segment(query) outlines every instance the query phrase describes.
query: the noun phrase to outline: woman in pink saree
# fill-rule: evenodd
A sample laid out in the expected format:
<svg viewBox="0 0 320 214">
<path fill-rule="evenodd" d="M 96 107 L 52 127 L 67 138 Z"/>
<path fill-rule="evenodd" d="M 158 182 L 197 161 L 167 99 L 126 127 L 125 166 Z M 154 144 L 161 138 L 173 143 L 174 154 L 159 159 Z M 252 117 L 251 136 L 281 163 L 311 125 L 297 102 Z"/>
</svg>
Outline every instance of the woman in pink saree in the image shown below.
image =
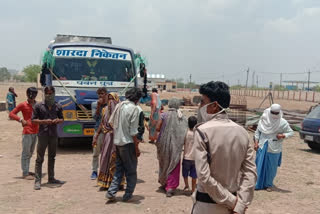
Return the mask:
<svg viewBox="0 0 320 214">
<path fill-rule="evenodd" d="M 108 121 L 116 106 L 119 102 L 118 96 L 114 93 L 110 93 L 108 96 L 108 105 L 103 109 L 102 114 L 102 120 L 95 136 L 94 137 L 94 141 L 102 131 L 105 135 L 104 140 L 101 152 L 100 161 L 100 167 L 97 182 L 98 186 L 100 186 L 99 191 L 104 191 L 108 189 L 112 181 L 115 170 L 116 153 L 115 146 L 113 143 L 113 130 Z M 123 180 L 122 185 L 123 187 L 124 182 Z"/>
<path fill-rule="evenodd" d="M 152 89 L 151 100 L 151 112 L 149 124 L 149 141 L 150 143 L 154 143 L 157 139 L 158 137 L 158 133 L 156 129 L 160 118 L 160 113 L 161 103 L 160 98 L 158 94 L 158 92 L 156 88 L 154 88 Z"/>
</svg>

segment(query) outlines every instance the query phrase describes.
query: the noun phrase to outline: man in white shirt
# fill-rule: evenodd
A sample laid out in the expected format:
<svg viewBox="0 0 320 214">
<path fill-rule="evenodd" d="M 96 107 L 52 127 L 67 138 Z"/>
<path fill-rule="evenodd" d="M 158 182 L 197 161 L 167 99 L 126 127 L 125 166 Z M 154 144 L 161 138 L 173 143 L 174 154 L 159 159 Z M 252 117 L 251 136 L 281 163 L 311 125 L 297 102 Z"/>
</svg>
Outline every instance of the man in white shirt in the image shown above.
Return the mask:
<svg viewBox="0 0 320 214">
<path fill-rule="evenodd" d="M 123 199 L 125 202 L 131 199 L 136 185 L 137 179 L 137 158 L 141 154 L 138 147 L 139 141 L 137 137 L 139 124 L 139 109 L 137 108 L 137 104 L 142 96 L 141 90 L 137 88 L 133 88 L 128 90 L 125 95 L 127 100 L 118 104 L 110 118 L 109 122 L 114 130 L 114 143 L 116 146 L 116 171 L 113 178 L 111 185 L 106 194 L 106 198 L 107 198 L 111 201 L 115 201 L 115 196 L 119 188 L 123 175 L 127 176 L 126 177 L 127 185 Z"/>
</svg>

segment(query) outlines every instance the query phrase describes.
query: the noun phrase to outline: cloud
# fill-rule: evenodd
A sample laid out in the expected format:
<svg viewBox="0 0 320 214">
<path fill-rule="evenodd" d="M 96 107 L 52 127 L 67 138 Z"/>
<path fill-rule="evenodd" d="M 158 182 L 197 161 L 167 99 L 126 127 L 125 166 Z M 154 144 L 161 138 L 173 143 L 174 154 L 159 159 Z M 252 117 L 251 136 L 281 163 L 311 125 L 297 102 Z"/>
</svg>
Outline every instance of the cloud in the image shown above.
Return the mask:
<svg viewBox="0 0 320 214">
<path fill-rule="evenodd" d="M 313 24 L 319 20 L 320 16 L 320 8 L 305 8 L 301 11 L 295 16 L 291 18 L 286 18 L 282 17 L 266 22 L 264 28 L 265 31 L 271 31 L 290 34 L 301 33 L 305 30 L 310 27 L 314 28 Z"/>
<path fill-rule="evenodd" d="M 268 72 L 300 72 L 310 65 L 319 64 L 318 53 L 319 48 L 318 40 L 320 33 L 318 21 L 320 17 L 320 5 L 311 0 L 289 0 L 285 1 L 273 0 L 264 1 L 258 0 L 189 0 L 179 1 L 165 0 L 161 1 L 149 0 L 137 0 L 133 1 L 125 0 L 114 1 L 94 0 L 89 1 L 81 0 L 56 0 L 54 4 L 48 1 L 40 0 L 24 1 L 12 0 L 3 2 L 0 16 L 1 36 L 0 44 L 2 51 L 0 52 L 1 66 L 20 69 L 29 64 L 39 63 L 40 55 L 45 49 L 48 43 L 57 33 L 102 36 L 111 36 L 114 44 L 128 47 L 142 52 L 148 59 L 148 71 L 155 73 L 162 73 L 171 78 L 187 77 L 190 73 L 197 82 L 204 82 L 224 75 L 224 79 L 234 83 L 245 80 L 245 70 L 248 66 L 254 70 Z M 273 77 L 269 75 L 264 78 L 266 83 L 270 82 Z"/>
</svg>

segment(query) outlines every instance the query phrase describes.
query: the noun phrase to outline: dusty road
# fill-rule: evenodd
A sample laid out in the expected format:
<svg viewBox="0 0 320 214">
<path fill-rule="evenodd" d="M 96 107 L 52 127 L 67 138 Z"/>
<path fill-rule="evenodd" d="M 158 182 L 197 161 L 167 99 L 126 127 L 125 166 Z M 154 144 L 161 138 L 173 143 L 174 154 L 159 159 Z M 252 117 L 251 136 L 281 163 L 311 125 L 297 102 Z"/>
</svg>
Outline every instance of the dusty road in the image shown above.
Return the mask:
<svg viewBox="0 0 320 214">
<path fill-rule="evenodd" d="M 0 112 L 0 128 L 2 132 L 0 136 L 0 168 L 0 213 L 127 213 L 190 213 L 192 205 L 191 199 L 181 190 L 184 186 L 181 180 L 179 189 L 174 197 L 168 198 L 158 189 L 157 176 L 157 164 L 155 147 L 147 143 L 141 144 L 142 155 L 139 159 L 138 172 L 139 181 L 137 185 L 134 200 L 130 203 L 117 202 L 113 204 L 105 204 L 104 192 L 97 192 L 96 182 L 89 179 L 91 163 L 91 151 L 89 146 L 77 146 L 76 142 L 71 146 L 64 148 L 59 148 L 56 160 L 56 177 L 68 182 L 60 187 L 46 185 L 47 175 L 43 179 L 44 184 L 40 191 L 33 190 L 33 182 L 21 179 L 20 161 L 21 143 L 21 125 L 13 121 L 8 121 L 6 112 Z M 247 213 L 319 213 L 320 207 L 319 201 L 320 193 L 320 153 L 312 152 L 296 135 L 284 143 L 283 162 L 274 184 L 280 189 L 276 192 L 256 191 L 254 200 Z M 35 154 L 31 162 L 31 169 L 34 170 Z M 45 160 L 43 172 L 46 172 L 47 165 Z M 123 192 L 119 192 L 118 197 L 122 196 Z"/>
<path fill-rule="evenodd" d="M 103 192 L 97 192 L 96 182 L 89 179 L 91 171 L 91 148 L 84 145 L 78 145 L 76 141 L 70 146 L 58 149 L 56 160 L 56 178 L 67 181 L 63 186 L 59 187 L 47 185 L 47 174 L 43 179 L 43 185 L 40 191 L 33 190 L 34 182 L 21 179 L 20 159 L 21 151 L 21 136 L 22 128 L 19 123 L 7 120 L 7 112 L 0 112 L 0 185 L 0 213 L 19 213 L 23 214 L 34 213 L 120 213 L 130 214 L 143 213 L 190 213 L 192 206 L 191 198 L 182 191 L 184 185 L 181 178 L 179 189 L 174 197 L 166 198 L 165 194 L 158 189 L 157 176 L 157 163 L 155 146 L 147 143 L 141 144 L 141 155 L 138 166 L 138 182 L 133 201 L 129 203 L 119 202 L 107 205 Z M 320 213 L 320 153 L 313 152 L 301 141 L 296 133 L 294 137 L 284 142 L 283 161 L 275 181 L 278 190 L 270 193 L 265 191 L 256 191 L 253 203 L 247 213 L 251 214 L 274 213 Z M 47 156 L 43 165 L 43 173 L 47 171 Z M 19 103 L 24 97 L 24 91 L 20 91 L 19 96 Z M 34 171 L 35 154 L 31 162 L 31 170 Z M 123 192 L 119 192 L 118 197 L 122 197 Z"/>
</svg>

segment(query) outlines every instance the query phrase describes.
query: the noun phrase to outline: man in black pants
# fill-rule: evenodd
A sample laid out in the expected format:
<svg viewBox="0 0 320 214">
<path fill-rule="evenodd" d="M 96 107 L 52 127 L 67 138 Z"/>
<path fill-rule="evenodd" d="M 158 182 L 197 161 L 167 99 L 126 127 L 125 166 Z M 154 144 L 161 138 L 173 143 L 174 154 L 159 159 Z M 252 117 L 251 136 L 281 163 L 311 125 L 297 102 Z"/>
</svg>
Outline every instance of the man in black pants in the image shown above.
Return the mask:
<svg viewBox="0 0 320 214">
<path fill-rule="evenodd" d="M 37 103 L 34 108 L 32 118 L 32 123 L 39 124 L 38 140 L 37 149 L 37 157 L 35 167 L 35 181 L 34 190 L 40 190 L 41 188 L 42 164 L 44 160 L 45 151 L 48 146 L 48 183 L 55 184 L 61 184 L 65 183 L 54 178 L 54 168 L 56 152 L 57 142 L 57 124 L 62 123 L 63 121 L 62 106 L 55 101 L 55 88 L 51 86 L 47 86 L 44 90 L 45 96 L 45 101 Z"/>
</svg>

